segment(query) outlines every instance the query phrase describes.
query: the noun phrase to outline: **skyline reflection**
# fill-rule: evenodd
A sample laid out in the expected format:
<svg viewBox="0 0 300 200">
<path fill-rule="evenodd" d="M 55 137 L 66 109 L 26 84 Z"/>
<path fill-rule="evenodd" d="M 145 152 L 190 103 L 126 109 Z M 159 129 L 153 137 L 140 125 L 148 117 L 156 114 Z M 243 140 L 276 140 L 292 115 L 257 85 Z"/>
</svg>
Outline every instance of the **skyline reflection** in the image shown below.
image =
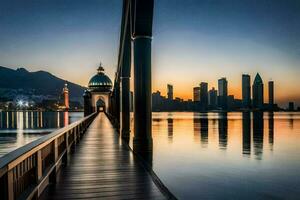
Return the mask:
<svg viewBox="0 0 300 200">
<path fill-rule="evenodd" d="M 268 112 L 259 112 L 199 113 L 175 112 L 171 114 L 154 112 L 153 115 L 156 121 L 153 125 L 153 170 L 178 197 L 193 199 L 209 199 L 213 197 L 217 199 L 254 199 L 263 199 L 265 194 L 282 199 L 291 193 L 298 194 L 300 186 L 298 182 L 300 161 L 298 154 L 300 150 L 300 113 Z M 249 187 L 258 192 L 249 194 Z M 273 193 L 274 186 L 279 192 Z M 168 139 L 171 132 L 172 140 Z M 236 194 L 236 190 L 242 191 Z"/>
<path fill-rule="evenodd" d="M 217 146 L 220 150 L 225 151 L 230 150 L 239 146 L 241 147 L 241 155 L 250 158 L 252 155 L 256 160 L 261 160 L 263 156 L 263 152 L 267 150 L 273 151 L 274 147 L 275 127 L 274 112 L 253 112 L 229 113 L 223 112 L 225 113 L 191 113 L 192 118 L 185 118 L 181 119 L 175 113 L 173 116 L 168 115 L 165 119 L 167 123 L 167 134 L 169 143 L 175 142 L 180 138 L 185 141 L 186 139 L 184 135 L 188 133 L 189 121 L 192 120 L 193 136 L 195 142 L 201 144 L 201 148 L 212 148 Z M 155 117 L 154 121 L 159 123 L 155 125 L 159 128 L 159 124 L 164 122 Z M 289 117 L 285 118 L 290 129 L 291 119 Z M 154 128 L 154 135 L 157 130 Z"/>
<path fill-rule="evenodd" d="M 220 149 L 224 149 L 224 151 L 227 147 L 228 131 L 228 122 L 227 113 L 223 112 L 225 113 L 219 113 L 218 125 L 219 133 L 219 147 Z"/>
</svg>

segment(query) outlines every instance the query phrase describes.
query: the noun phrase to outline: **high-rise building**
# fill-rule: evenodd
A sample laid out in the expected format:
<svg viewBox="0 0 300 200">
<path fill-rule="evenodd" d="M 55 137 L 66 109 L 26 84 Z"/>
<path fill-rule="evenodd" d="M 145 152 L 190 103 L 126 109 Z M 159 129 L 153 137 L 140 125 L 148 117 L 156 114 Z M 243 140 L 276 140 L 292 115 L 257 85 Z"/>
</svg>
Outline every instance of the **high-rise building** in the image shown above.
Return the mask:
<svg viewBox="0 0 300 200">
<path fill-rule="evenodd" d="M 70 109 L 69 108 L 69 91 L 67 85 L 67 81 L 64 86 L 63 91 L 64 105 L 66 110 Z"/>
<path fill-rule="evenodd" d="M 258 72 L 254 80 L 253 85 L 252 91 L 253 99 L 253 108 L 260 109 L 262 109 L 264 104 L 264 97 L 263 86 L 264 88 L 263 82 L 261 77 Z"/>
<path fill-rule="evenodd" d="M 200 87 L 194 87 L 193 90 L 193 101 L 195 102 L 199 102 L 200 100 Z"/>
<path fill-rule="evenodd" d="M 217 105 L 217 90 L 215 90 L 214 86 L 210 91 L 209 89 L 209 94 L 208 99 L 209 105 L 211 108 L 215 108 Z"/>
<path fill-rule="evenodd" d="M 226 78 L 222 78 L 218 80 L 218 105 L 219 105 L 221 109 L 226 110 L 227 108 L 227 102 L 228 88 L 228 84 Z"/>
<path fill-rule="evenodd" d="M 274 83 L 273 81 L 269 81 L 268 84 L 269 101 L 269 108 L 272 109 L 274 108 Z"/>
<path fill-rule="evenodd" d="M 243 107 L 245 108 L 249 108 L 251 105 L 251 92 L 250 79 L 250 75 L 246 74 L 243 74 L 242 77 L 242 97 Z"/>
<path fill-rule="evenodd" d="M 228 95 L 227 98 L 227 107 L 230 111 L 231 110 L 235 108 L 234 101 L 234 95 Z"/>
<path fill-rule="evenodd" d="M 200 85 L 200 101 L 202 109 L 207 109 L 208 107 L 208 83 L 204 82 L 201 82 Z"/>
<path fill-rule="evenodd" d="M 173 85 L 169 84 L 167 84 L 167 97 L 169 100 L 173 100 Z"/>
<path fill-rule="evenodd" d="M 290 111 L 294 111 L 294 102 L 289 102 L 288 107 L 289 112 Z"/>
</svg>

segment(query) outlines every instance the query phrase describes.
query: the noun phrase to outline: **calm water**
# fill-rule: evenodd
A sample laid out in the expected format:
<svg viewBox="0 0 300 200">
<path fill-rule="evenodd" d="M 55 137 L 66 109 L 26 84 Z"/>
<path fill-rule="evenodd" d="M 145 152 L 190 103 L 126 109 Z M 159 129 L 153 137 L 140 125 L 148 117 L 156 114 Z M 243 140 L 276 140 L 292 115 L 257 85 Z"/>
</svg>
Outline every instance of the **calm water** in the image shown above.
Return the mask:
<svg viewBox="0 0 300 200">
<path fill-rule="evenodd" d="M 197 113 L 153 113 L 153 138 L 154 148 L 152 165 L 153 169 L 167 187 L 180 199 L 300 199 L 300 113 L 283 113 L 265 114 L 233 113 L 224 114 L 212 113 L 205 114 Z"/>
<path fill-rule="evenodd" d="M 55 130 L 71 123 L 78 120 L 83 117 L 83 113 L 79 112 L 32 112 L 0 112 L 0 157 L 7 153 L 12 151 L 17 148 L 22 146 L 38 138 Z"/>
</svg>

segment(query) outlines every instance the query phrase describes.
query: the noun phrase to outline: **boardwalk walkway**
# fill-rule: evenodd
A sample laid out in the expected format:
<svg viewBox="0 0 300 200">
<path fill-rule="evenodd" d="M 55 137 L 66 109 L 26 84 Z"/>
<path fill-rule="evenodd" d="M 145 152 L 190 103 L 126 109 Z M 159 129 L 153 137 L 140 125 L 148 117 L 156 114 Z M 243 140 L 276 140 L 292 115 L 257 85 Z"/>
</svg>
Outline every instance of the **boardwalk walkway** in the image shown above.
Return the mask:
<svg viewBox="0 0 300 200">
<path fill-rule="evenodd" d="M 68 166 L 62 168 L 56 184 L 49 186 L 42 195 L 40 199 L 128 199 L 166 199 L 155 184 L 149 174 L 134 158 L 133 153 L 129 150 L 127 146 L 122 144 L 119 138 L 105 114 L 100 113 L 92 123 L 85 134 L 83 138 L 77 146 L 75 152 L 70 155 Z"/>
</svg>

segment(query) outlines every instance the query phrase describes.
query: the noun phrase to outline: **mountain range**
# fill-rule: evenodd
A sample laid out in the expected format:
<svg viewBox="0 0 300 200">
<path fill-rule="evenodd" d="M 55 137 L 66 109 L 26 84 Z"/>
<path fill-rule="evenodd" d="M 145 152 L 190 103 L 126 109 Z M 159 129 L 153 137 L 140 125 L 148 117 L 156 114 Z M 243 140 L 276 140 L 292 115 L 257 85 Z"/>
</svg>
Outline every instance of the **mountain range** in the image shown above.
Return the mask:
<svg viewBox="0 0 300 200">
<path fill-rule="evenodd" d="M 24 94 L 30 94 L 36 96 L 44 96 L 56 98 L 62 93 L 62 90 L 66 81 L 62 79 L 57 77 L 50 73 L 45 71 L 30 72 L 24 68 L 19 68 L 15 70 L 7 67 L 0 66 L 0 93 L 1 97 L 7 97 L 7 93 L 10 98 L 13 98 L 11 94 L 13 93 L 17 95 Z M 67 81 L 69 91 L 70 99 L 78 101 L 82 101 L 82 96 L 85 88 L 77 84 Z"/>
</svg>

